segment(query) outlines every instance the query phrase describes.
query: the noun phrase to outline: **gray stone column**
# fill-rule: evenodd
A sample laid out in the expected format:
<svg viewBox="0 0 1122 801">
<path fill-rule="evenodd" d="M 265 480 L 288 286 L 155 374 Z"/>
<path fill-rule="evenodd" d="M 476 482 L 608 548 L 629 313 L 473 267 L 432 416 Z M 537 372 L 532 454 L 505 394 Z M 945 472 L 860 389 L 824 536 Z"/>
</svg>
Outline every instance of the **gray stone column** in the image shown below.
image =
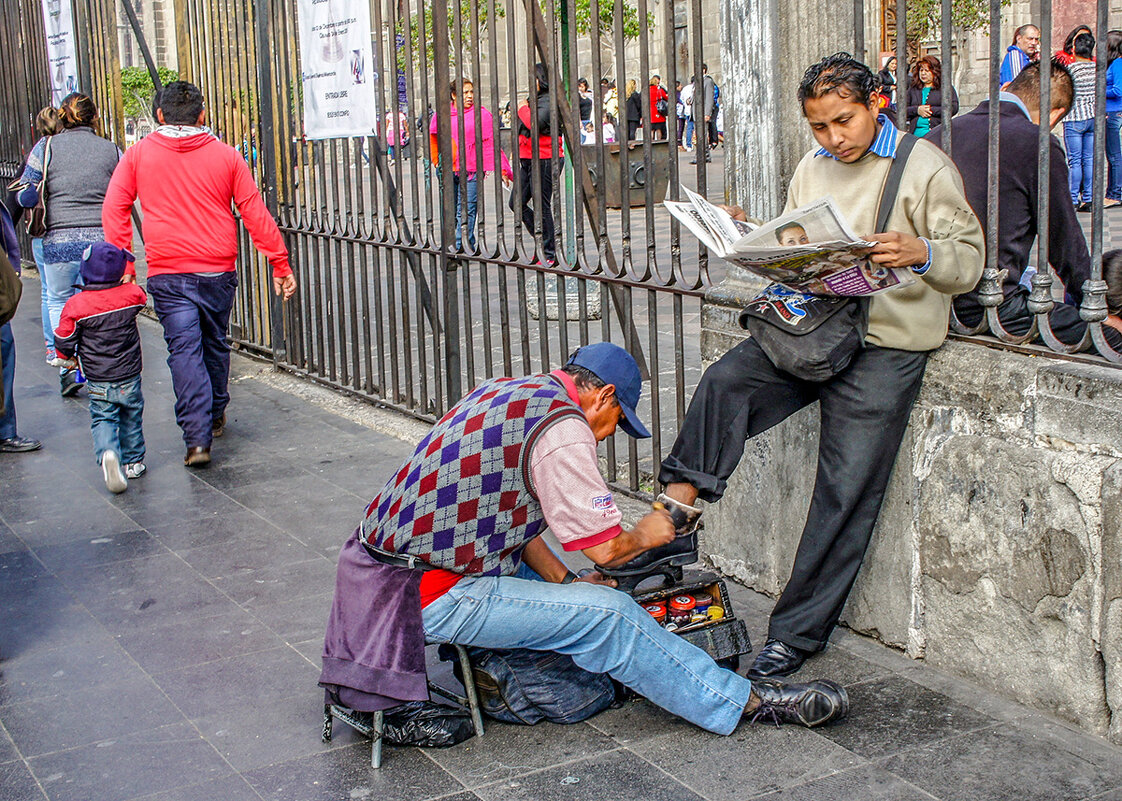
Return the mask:
<svg viewBox="0 0 1122 801">
<path fill-rule="evenodd" d="M 797 87 L 807 66 L 834 52 L 854 49 L 853 4 L 833 4 L 826 13 L 818 0 L 723 0 L 721 5 L 720 34 L 723 75 L 721 99 L 724 112 L 726 188 L 729 202 L 745 207 L 750 216 L 767 219 L 778 215 L 785 201 L 786 188 L 795 167 L 814 142 L 797 103 Z"/>
</svg>

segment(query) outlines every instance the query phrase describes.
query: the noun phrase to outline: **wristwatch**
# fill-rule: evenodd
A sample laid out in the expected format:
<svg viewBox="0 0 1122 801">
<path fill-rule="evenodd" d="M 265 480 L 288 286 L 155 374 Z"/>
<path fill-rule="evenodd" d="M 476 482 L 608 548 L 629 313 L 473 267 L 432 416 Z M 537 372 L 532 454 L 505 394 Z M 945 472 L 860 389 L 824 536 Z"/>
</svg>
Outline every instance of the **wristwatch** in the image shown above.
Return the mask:
<svg viewBox="0 0 1122 801">
<path fill-rule="evenodd" d="M 569 584 L 573 582 L 579 578 L 578 574 L 571 571 L 568 571 L 566 576 L 562 579 L 560 583 L 565 584 Z"/>
</svg>

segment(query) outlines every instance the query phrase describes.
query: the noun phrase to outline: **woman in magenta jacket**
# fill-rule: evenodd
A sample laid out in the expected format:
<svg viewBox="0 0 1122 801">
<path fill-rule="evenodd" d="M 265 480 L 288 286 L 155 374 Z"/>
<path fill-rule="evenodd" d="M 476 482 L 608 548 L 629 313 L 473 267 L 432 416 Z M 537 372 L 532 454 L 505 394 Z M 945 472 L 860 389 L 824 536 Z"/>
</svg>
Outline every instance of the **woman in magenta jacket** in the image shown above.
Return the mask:
<svg viewBox="0 0 1122 801">
<path fill-rule="evenodd" d="M 453 186 L 455 202 L 455 243 L 457 251 L 462 248 L 465 197 L 466 193 L 466 223 L 469 250 L 477 248 L 475 234 L 478 204 L 478 172 L 481 167 L 484 176 L 495 171 L 495 154 L 497 149 L 501 160 L 501 176 L 504 184 L 509 184 L 513 177 L 511 165 L 505 153 L 495 147 L 493 117 L 488 110 L 474 103 L 474 86 L 471 80 L 463 79 L 460 83 L 461 90 L 459 99 L 463 107 L 463 147 L 466 158 L 464 166 L 466 181 L 461 185 L 460 138 L 460 110 L 457 101 L 457 89 L 455 83 L 452 87 L 451 113 Z M 438 164 L 437 117 L 433 114 L 430 124 L 430 150 L 433 162 Z M 482 151 L 477 154 L 477 131 L 482 133 Z"/>
</svg>

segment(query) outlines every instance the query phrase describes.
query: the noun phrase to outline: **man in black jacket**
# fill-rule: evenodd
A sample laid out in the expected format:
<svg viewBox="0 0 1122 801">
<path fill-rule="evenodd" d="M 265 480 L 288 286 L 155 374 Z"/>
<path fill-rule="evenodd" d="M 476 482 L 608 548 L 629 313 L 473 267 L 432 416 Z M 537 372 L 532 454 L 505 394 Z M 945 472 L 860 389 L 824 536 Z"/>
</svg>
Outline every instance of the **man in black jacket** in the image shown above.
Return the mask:
<svg viewBox="0 0 1122 801">
<path fill-rule="evenodd" d="M 1040 116 L 1040 65 L 1036 62 L 1025 67 L 1000 95 L 1000 121 L 998 233 L 998 268 L 1007 270 L 1002 287 L 1005 298 L 998 308 L 999 318 L 1007 332 L 1018 335 L 1028 332 L 1033 316 L 1027 306 L 1029 291 L 1021 282 L 1038 232 L 1037 208 L 1038 186 L 1038 128 Z M 1082 302 L 1084 282 L 1090 278 L 1090 259 L 1085 237 L 1070 199 L 1066 161 L 1058 139 L 1051 137 L 1049 196 L 1049 261 L 1065 287 L 1065 303 L 1056 303 L 1049 317 L 1052 330 L 1061 341 L 1075 343 L 1082 338 L 1087 325 L 1079 316 L 1078 306 Z M 952 121 L 952 158 L 961 173 L 967 198 L 984 228 L 988 221 L 988 100 Z M 1071 110 L 1074 82 L 1065 66 L 1052 61 L 1050 126 L 1054 127 Z M 976 289 L 954 300 L 954 310 L 959 320 L 969 327 L 977 326 L 985 313 Z M 942 126 L 934 128 L 926 138 L 941 148 Z M 1117 332 L 1107 334 L 1113 340 Z"/>
</svg>

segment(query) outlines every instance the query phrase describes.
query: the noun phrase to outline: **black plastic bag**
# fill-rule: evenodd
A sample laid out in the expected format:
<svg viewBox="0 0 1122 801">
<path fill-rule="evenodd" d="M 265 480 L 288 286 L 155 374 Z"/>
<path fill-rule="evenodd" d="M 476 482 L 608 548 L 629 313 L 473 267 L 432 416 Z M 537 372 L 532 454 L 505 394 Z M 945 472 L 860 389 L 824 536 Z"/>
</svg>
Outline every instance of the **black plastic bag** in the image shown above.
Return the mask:
<svg viewBox="0 0 1122 801">
<path fill-rule="evenodd" d="M 469 713 L 427 701 L 412 701 L 386 711 L 384 717 L 383 739 L 387 743 L 393 745 L 443 748 L 453 746 L 473 736 L 475 732 Z"/>
</svg>

